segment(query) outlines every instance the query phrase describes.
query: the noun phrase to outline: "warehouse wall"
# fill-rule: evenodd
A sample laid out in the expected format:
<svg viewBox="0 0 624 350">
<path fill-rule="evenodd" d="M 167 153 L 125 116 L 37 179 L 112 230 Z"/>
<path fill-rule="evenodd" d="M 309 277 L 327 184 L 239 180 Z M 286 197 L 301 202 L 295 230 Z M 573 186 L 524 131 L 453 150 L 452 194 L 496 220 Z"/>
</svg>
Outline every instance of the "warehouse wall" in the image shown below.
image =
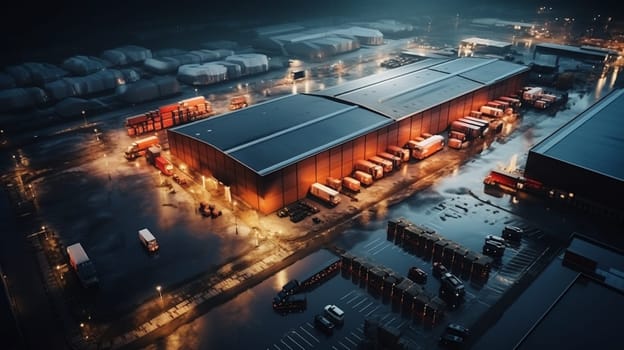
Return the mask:
<svg viewBox="0 0 624 350">
<path fill-rule="evenodd" d="M 169 132 L 169 142 L 172 155 L 195 171 L 206 176 L 212 176 L 227 185 L 231 186 L 232 193 L 252 207 L 259 209 L 263 213 L 270 213 L 307 195 L 310 185 L 315 182 L 325 183 L 327 176 L 339 178 L 351 175 L 354 162 L 360 159 L 366 159 L 386 149 L 388 145 L 402 146 L 409 140 L 426 133 L 437 134 L 446 130 L 451 122 L 469 114 L 471 110 L 477 110 L 489 101 L 503 95 L 511 94 L 521 89 L 524 83 L 524 75 L 520 75 L 470 93 L 422 112 L 415 114 L 386 127 L 377 130 L 310 157 L 264 177 L 260 176 L 228 156 L 208 145 L 173 132 Z"/>
</svg>

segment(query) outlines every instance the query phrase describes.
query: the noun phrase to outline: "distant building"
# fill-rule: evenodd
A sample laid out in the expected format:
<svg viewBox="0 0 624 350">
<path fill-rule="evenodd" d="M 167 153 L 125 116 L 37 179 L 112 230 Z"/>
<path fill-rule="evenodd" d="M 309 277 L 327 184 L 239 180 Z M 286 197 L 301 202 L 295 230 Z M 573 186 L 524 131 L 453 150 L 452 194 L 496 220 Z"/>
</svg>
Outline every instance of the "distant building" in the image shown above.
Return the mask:
<svg viewBox="0 0 624 350">
<path fill-rule="evenodd" d="M 490 54 L 503 56 L 509 53 L 511 49 L 512 43 L 474 37 L 462 39 L 459 45 L 458 53 L 460 57 L 467 56 L 472 56 L 475 54 Z"/>
</svg>

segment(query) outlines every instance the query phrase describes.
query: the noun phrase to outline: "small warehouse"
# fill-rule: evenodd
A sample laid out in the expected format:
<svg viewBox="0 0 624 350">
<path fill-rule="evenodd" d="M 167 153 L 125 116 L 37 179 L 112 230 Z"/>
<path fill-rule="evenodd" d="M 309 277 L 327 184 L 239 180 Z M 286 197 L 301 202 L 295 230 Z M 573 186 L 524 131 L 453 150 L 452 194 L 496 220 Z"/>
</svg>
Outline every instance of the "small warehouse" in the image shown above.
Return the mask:
<svg viewBox="0 0 624 350">
<path fill-rule="evenodd" d="M 436 134 L 445 130 L 451 122 L 466 115 L 493 98 L 517 91 L 523 86 L 528 67 L 494 59 L 464 58 L 460 59 L 428 59 L 379 74 L 350 82 L 312 94 L 295 94 L 275 99 L 230 113 L 169 129 L 168 134 L 171 156 L 202 176 L 213 177 L 231 188 L 231 193 L 263 213 L 269 213 L 306 196 L 312 182 L 325 182 L 327 177 L 341 178 L 352 174 L 355 162 L 375 155 L 393 145 L 402 146 L 409 140 L 426 133 Z"/>
<path fill-rule="evenodd" d="M 621 134 L 621 112 L 624 107 L 624 90 L 615 90 L 536 145 L 529 152 L 525 172 L 526 177 L 540 181 L 547 187 L 556 190 L 576 204 L 589 210 L 597 210 L 624 217 L 624 160 L 621 153 L 624 148 L 624 139 Z"/>
</svg>

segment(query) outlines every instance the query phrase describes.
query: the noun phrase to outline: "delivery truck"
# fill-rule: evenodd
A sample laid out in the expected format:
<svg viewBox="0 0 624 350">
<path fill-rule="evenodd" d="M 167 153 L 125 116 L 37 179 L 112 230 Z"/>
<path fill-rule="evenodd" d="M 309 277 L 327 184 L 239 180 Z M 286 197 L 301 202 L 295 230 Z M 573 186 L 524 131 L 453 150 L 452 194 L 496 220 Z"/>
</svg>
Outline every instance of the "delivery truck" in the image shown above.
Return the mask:
<svg viewBox="0 0 624 350">
<path fill-rule="evenodd" d="M 393 166 L 392 162 L 378 156 L 373 156 L 368 159 L 369 161 L 382 167 L 384 173 L 388 173 L 392 172 L 393 168 Z"/>
<path fill-rule="evenodd" d="M 441 150 L 444 146 L 444 137 L 440 135 L 432 135 L 432 136 L 424 140 L 417 143 L 412 151 L 412 157 L 416 159 L 421 160 L 428 157 L 436 152 Z"/>
<path fill-rule="evenodd" d="M 373 184 L 374 180 L 372 175 L 363 171 L 357 170 L 353 172 L 353 178 L 360 182 L 362 184 L 366 186 L 369 186 Z"/>
<path fill-rule="evenodd" d="M 451 131 L 454 131 L 462 133 L 466 136 L 466 140 L 473 140 L 481 137 L 482 135 L 481 127 L 456 120 L 451 123 Z"/>
<path fill-rule="evenodd" d="M 402 162 L 408 162 L 410 159 L 410 152 L 408 149 L 393 145 L 391 145 L 387 147 L 387 152 L 401 158 Z"/>
<path fill-rule="evenodd" d="M 342 178 L 342 187 L 352 191 L 355 192 L 359 192 L 361 187 L 361 182 L 356 179 L 352 177 L 347 177 Z M 365 174 L 363 175 L 368 175 L 370 178 L 370 174 Z M 371 179 L 371 184 L 372 182 L 372 177 Z"/>
<path fill-rule="evenodd" d="M 69 259 L 70 264 L 77 275 L 83 287 L 88 288 L 97 286 L 99 282 L 93 261 L 91 261 L 80 243 L 76 243 L 69 246 L 66 249 Z"/>
<path fill-rule="evenodd" d="M 376 155 L 388 161 L 392 162 L 393 168 L 394 170 L 398 170 L 400 167 L 402 163 L 402 159 L 400 157 L 390 153 L 386 152 L 381 152 Z"/>
<path fill-rule="evenodd" d="M 154 164 L 156 168 L 160 170 L 162 174 L 168 176 L 172 176 L 173 174 L 174 167 L 173 166 L 168 160 L 161 156 L 159 156 L 154 159 L 155 164 Z"/>
<path fill-rule="evenodd" d="M 487 105 L 480 108 L 480 112 L 484 115 L 490 116 L 493 117 L 503 117 L 504 115 L 504 110 L 499 108 L 495 108 Z"/>
<path fill-rule="evenodd" d="M 327 177 L 326 180 L 326 185 L 331 188 L 337 191 L 340 191 L 342 186 L 342 181 L 338 178 L 331 177 Z"/>
<path fill-rule="evenodd" d="M 125 157 L 129 160 L 133 160 L 138 157 L 143 156 L 148 148 L 155 145 L 159 143 L 159 140 L 157 136 L 151 136 L 136 140 L 130 145 L 125 152 Z"/>
<path fill-rule="evenodd" d="M 310 194 L 319 199 L 333 206 L 340 204 L 340 199 L 339 192 L 329 187 L 317 182 L 312 184 L 310 188 Z"/>
<path fill-rule="evenodd" d="M 229 106 L 229 110 L 231 110 L 231 111 L 240 109 L 244 108 L 248 106 L 247 98 L 245 96 L 241 95 L 242 96 L 235 96 L 230 99 Z"/>
<path fill-rule="evenodd" d="M 374 181 L 383 177 L 383 168 L 380 166 L 369 161 L 365 160 L 357 160 L 354 164 L 354 170 L 359 170 L 369 174 L 372 175 L 373 179 Z"/>
<path fill-rule="evenodd" d="M 139 240 L 146 250 L 151 253 L 155 252 L 159 249 L 159 245 L 156 239 L 153 235 L 149 229 L 145 228 L 142 229 L 138 231 L 138 236 Z"/>
</svg>

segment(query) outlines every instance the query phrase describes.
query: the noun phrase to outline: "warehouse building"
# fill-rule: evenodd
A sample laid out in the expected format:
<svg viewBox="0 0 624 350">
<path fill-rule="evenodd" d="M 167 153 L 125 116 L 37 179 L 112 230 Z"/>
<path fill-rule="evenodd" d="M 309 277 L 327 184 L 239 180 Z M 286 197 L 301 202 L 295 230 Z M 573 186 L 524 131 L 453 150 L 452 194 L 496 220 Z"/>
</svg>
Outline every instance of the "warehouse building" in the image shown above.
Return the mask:
<svg viewBox="0 0 624 350">
<path fill-rule="evenodd" d="M 545 186 L 556 190 L 575 204 L 590 210 L 597 210 L 624 218 L 624 158 L 621 153 L 624 148 L 624 139 L 621 134 L 621 112 L 624 108 L 624 90 L 615 90 L 536 145 L 529 152 L 525 172 L 525 176 L 542 182 Z"/>
<path fill-rule="evenodd" d="M 350 82 L 312 94 L 297 94 L 278 98 L 234 112 L 167 130 L 172 157 L 203 176 L 212 176 L 231 189 L 231 193 L 263 213 L 269 213 L 306 196 L 312 182 L 325 182 L 328 176 L 339 178 L 351 175 L 355 161 L 371 157 L 393 145 L 403 146 L 409 140 L 426 133 L 441 133 L 453 121 L 497 97 L 518 91 L 523 85 L 528 67 L 494 59 L 463 58 L 459 59 L 429 59 Z"/>
</svg>

